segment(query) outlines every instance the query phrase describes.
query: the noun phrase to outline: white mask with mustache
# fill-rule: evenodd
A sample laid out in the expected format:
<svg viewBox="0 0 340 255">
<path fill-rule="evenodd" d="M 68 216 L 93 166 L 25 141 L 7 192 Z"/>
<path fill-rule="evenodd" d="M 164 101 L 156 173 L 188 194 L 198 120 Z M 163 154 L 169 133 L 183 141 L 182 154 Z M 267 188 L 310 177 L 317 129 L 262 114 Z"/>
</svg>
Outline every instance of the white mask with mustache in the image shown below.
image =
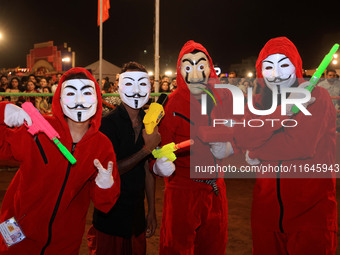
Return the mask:
<svg viewBox="0 0 340 255">
<path fill-rule="evenodd" d="M 279 86 L 279 88 L 286 87 L 284 88 L 290 87 L 293 85 L 296 79 L 295 67 L 286 55 L 282 54 L 274 54 L 269 56 L 262 61 L 262 74 L 265 82 L 268 88 L 272 90 L 272 86 Z"/>
<path fill-rule="evenodd" d="M 146 72 L 136 71 L 129 71 L 123 73 L 119 75 L 119 82 L 118 87 L 119 85 L 118 91 L 123 102 L 133 109 L 139 109 L 146 104 L 150 96 L 151 86 L 148 74 Z"/>
<path fill-rule="evenodd" d="M 90 118 L 96 113 L 97 107 L 97 96 L 95 87 L 95 83 L 91 80 L 87 79 L 72 79 L 63 82 L 62 84 L 60 102 L 62 109 L 64 114 L 71 119 L 76 122 L 82 122 L 86 121 Z"/>
</svg>

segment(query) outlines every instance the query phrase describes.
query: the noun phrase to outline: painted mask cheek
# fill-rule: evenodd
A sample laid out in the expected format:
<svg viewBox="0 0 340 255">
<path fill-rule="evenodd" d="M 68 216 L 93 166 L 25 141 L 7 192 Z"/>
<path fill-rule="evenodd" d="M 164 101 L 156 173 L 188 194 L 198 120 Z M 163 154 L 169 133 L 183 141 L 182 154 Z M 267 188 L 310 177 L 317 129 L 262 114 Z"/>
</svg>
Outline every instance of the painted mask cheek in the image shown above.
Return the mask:
<svg viewBox="0 0 340 255">
<path fill-rule="evenodd" d="M 97 101 L 98 100 L 94 97 L 90 97 L 88 100 L 89 103 L 91 104 L 95 104 Z"/>
<path fill-rule="evenodd" d="M 73 97 L 72 99 L 68 97 L 64 97 L 63 100 L 64 103 L 68 105 L 74 103 Z"/>
<path fill-rule="evenodd" d="M 272 71 L 264 70 L 262 73 L 263 76 L 266 77 L 271 77 L 272 75 Z"/>
</svg>

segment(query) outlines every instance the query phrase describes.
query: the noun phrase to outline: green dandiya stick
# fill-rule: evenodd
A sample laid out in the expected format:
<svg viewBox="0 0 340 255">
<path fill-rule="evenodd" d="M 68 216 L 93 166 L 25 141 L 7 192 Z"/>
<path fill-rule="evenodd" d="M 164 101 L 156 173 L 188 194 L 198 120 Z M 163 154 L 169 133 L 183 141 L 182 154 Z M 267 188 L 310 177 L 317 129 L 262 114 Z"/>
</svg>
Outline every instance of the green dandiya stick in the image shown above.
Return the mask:
<svg viewBox="0 0 340 255">
<path fill-rule="evenodd" d="M 75 164 L 77 160 L 74 157 L 60 141 L 55 137 L 53 140 L 53 141 L 57 146 L 62 153 L 71 164 Z"/>
<path fill-rule="evenodd" d="M 315 87 L 319 80 L 321 76 L 324 72 L 332 60 L 334 54 L 335 54 L 339 47 L 339 44 L 336 43 L 331 49 L 330 51 L 324 58 L 320 64 L 316 71 L 313 75 L 310 80 L 310 84 L 304 89 L 306 89 L 311 92 Z M 292 108 L 292 112 L 294 113 L 298 113 L 300 110 L 295 104 Z"/>
<path fill-rule="evenodd" d="M 197 87 L 207 93 L 213 100 L 215 105 L 217 105 L 216 101 L 212 94 L 207 90 L 203 88 Z"/>
</svg>

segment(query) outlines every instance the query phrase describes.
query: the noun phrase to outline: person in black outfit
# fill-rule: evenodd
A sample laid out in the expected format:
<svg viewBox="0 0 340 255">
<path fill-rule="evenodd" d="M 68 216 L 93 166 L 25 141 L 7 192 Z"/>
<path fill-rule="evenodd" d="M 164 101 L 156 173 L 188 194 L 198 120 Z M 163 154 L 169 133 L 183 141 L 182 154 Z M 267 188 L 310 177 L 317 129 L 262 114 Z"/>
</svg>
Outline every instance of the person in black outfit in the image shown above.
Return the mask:
<svg viewBox="0 0 340 255">
<path fill-rule="evenodd" d="M 117 108 L 107 114 L 102 120 L 100 131 L 104 133 L 111 141 L 115 150 L 117 162 L 121 180 L 121 194 L 117 202 L 110 212 L 106 214 L 95 209 L 93 216 L 93 225 L 90 229 L 88 235 L 88 243 L 90 254 L 102 255 L 113 254 L 146 254 L 146 241 L 145 237 L 150 237 L 154 234 L 156 227 L 155 204 L 154 198 L 155 190 L 155 179 L 149 169 L 148 158 L 152 150 L 155 149 L 160 142 L 160 137 L 157 126 L 151 135 L 146 134 L 142 121 L 145 114 L 141 107 L 148 101 L 151 87 L 147 72 L 143 66 L 135 62 L 128 62 L 123 68 L 119 80 L 119 91 L 122 102 Z M 144 198 L 146 193 L 148 205 L 148 212 L 147 217 L 145 220 Z"/>
</svg>

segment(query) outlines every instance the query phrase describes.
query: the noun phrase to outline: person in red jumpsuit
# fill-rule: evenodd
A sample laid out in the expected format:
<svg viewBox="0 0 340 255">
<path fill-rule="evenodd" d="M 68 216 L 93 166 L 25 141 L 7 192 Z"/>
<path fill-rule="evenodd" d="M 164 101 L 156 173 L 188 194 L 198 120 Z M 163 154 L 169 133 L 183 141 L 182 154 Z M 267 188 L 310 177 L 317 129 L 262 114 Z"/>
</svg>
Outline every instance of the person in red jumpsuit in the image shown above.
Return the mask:
<svg viewBox="0 0 340 255">
<path fill-rule="evenodd" d="M 153 169 L 154 173 L 161 176 L 168 176 L 165 180 L 165 189 L 162 221 L 160 233 L 160 254 L 209 254 L 220 255 L 225 254 L 227 239 L 227 203 L 225 182 L 215 174 L 205 175 L 200 178 L 191 178 L 191 172 L 195 165 L 216 165 L 216 158 L 223 158 L 232 152 L 231 143 L 208 144 L 201 141 L 197 135 L 198 126 L 209 126 L 213 115 L 221 109 L 221 102 L 227 109 L 231 108 L 227 106 L 231 96 L 227 93 L 218 95 L 213 88 L 217 78 L 212 60 L 207 51 L 202 45 L 193 41 L 189 41 L 183 47 L 179 55 L 177 65 L 177 89 L 171 94 L 165 107 L 165 116 L 158 127 L 162 138 L 162 146 L 171 142 L 179 143 L 191 138 L 195 141 L 191 148 L 183 148 L 176 152 L 177 159 L 173 162 L 164 157 L 156 160 Z M 201 114 L 201 95 L 204 90 L 211 92 L 218 103 L 216 107 L 208 100 L 207 115 Z"/>
<path fill-rule="evenodd" d="M 278 96 L 278 106 L 272 114 L 261 116 L 253 114 L 248 110 L 246 114 L 246 120 L 255 119 L 277 119 L 272 123 L 268 122 L 260 128 L 256 128 L 248 126 L 234 129 L 237 145 L 247 150 L 246 159 L 249 164 L 264 167 L 276 167 L 278 171 L 265 174 L 258 174 L 253 193 L 252 213 L 251 217 L 252 223 L 253 255 L 266 255 L 285 254 L 289 255 L 312 254 L 335 254 L 337 235 L 337 209 L 334 173 L 338 167 L 335 163 L 336 133 L 336 112 L 329 95 L 325 89 L 316 86 L 311 95 L 312 99 L 308 101 L 306 109 L 311 115 L 301 112 L 294 115 L 289 107 L 285 110 L 287 115 L 281 115 L 281 93 L 284 88 L 304 87 L 307 85 L 302 78 L 302 60 L 294 44 L 287 37 L 278 37 L 268 41 L 261 51 L 256 63 L 258 81 L 262 87 L 262 93 L 253 98 L 253 104 L 256 109 L 261 110 L 269 109 L 272 105 L 274 90 Z M 287 122 L 280 122 L 285 119 L 289 119 L 293 123 L 289 128 Z M 320 174 L 321 167 L 327 170 Z M 289 97 L 294 96 L 292 91 Z"/>
<path fill-rule="evenodd" d="M 99 131 L 102 109 L 100 88 L 91 74 L 83 68 L 73 68 L 63 75 L 53 98 L 52 106 L 53 116 L 44 117 L 60 135 L 60 141 L 73 155 L 77 161 L 73 166 L 63 155 L 52 141 L 43 132 L 32 137 L 23 124 L 25 120 L 29 126 L 33 124 L 30 117 L 23 109 L 10 103 L 0 102 L 0 159 L 12 159 L 20 162 L 20 167 L 10 185 L 2 202 L 0 219 L 1 223 L 11 218 L 15 217 L 26 238 L 20 242 L 8 247 L 1 239 L 0 248 L 0 254 L 27 255 L 37 254 L 54 255 L 61 254 L 78 255 L 85 227 L 87 211 L 91 200 L 98 209 L 107 212 L 113 207 L 120 193 L 120 181 L 113 149 L 110 140 Z M 18 128 L 8 128 L 14 126 Z"/>
</svg>

